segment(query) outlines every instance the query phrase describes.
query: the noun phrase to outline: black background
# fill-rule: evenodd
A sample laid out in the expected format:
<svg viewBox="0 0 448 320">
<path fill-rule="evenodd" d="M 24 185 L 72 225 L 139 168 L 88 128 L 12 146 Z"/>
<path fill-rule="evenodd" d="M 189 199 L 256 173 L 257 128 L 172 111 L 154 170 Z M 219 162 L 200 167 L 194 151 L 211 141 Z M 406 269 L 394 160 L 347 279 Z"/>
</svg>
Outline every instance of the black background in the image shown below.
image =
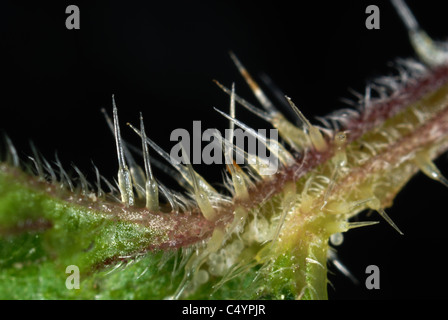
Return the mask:
<svg viewBox="0 0 448 320">
<path fill-rule="evenodd" d="M 93 179 L 92 159 L 106 177 L 113 177 L 117 169 L 114 142 L 100 111 L 103 106 L 111 113 L 111 95 L 115 94 L 124 137 L 138 146 L 141 142 L 124 123 L 138 123 L 138 112 L 143 111 L 148 135 L 167 150 L 173 145 L 169 140 L 171 130 L 184 127 L 191 132 L 192 120 L 201 120 L 203 128 L 224 129 L 227 123 L 212 107 L 228 110 L 228 97 L 210 81 L 216 79 L 228 86 L 235 80 L 237 92 L 251 102 L 255 100 L 229 58 L 228 51 L 232 49 L 255 76 L 262 72 L 268 74 L 283 91 L 290 96 L 308 117 L 319 116 L 344 106 L 338 98 L 349 97 L 348 87 L 361 91 L 369 79 L 392 72 L 388 63 L 397 57 L 413 56 L 405 30 L 388 1 L 352 1 L 291 2 L 195 1 L 161 2 L 148 1 L 30 2 L 2 1 L 0 5 L 0 76 L 3 80 L 0 89 L 0 129 L 11 137 L 23 158 L 30 154 L 29 141 L 33 141 L 44 156 L 53 161 L 55 150 L 66 167 L 74 163 Z M 402 237 L 383 221 L 379 225 L 347 232 L 343 245 L 338 250 L 341 260 L 361 282 L 357 287 L 337 271 L 329 277 L 335 288 L 329 290 L 331 299 L 387 299 L 447 297 L 445 269 L 446 200 L 448 190 L 419 174 L 403 189 L 388 213 L 405 233 Z M 430 35 L 438 39 L 448 36 L 446 24 L 446 8 L 441 1 L 408 1 L 417 18 Z M 379 265 L 381 272 L 381 289 L 370 291 L 364 287 L 365 269 L 370 264 Z M 67 30 L 65 26 L 65 8 L 70 4 L 78 5 L 81 12 L 81 30 Z M 365 7 L 375 3 L 381 10 L 381 30 L 365 29 Z M 212 181 L 221 181 L 221 169 L 199 165 L 198 170 Z M 268 127 L 240 108 L 237 117 L 256 128 Z M 437 162 L 442 171 L 448 173 L 445 154 Z"/>
</svg>

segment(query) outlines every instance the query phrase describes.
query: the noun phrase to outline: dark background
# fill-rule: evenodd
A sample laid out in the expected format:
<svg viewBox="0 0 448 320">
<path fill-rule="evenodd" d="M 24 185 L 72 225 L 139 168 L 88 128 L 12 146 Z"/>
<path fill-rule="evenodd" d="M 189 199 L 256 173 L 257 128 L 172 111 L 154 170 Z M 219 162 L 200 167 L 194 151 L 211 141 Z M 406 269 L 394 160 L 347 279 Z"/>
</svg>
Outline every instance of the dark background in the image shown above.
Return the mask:
<svg viewBox="0 0 448 320">
<path fill-rule="evenodd" d="M 256 102 L 228 56 L 228 51 L 233 50 L 255 77 L 261 72 L 268 74 L 283 91 L 290 96 L 308 117 L 319 116 L 344 106 L 338 98 L 351 97 L 348 88 L 363 91 L 366 81 L 376 76 L 393 72 L 388 63 L 397 57 L 413 56 L 405 30 L 388 1 L 316 1 L 316 2 L 194 1 L 163 2 L 145 1 L 75 2 L 58 1 L 51 4 L 2 1 L 0 5 L 0 76 L 3 80 L 0 89 L 0 129 L 11 137 L 23 158 L 30 154 L 29 141 L 33 141 L 42 154 L 53 161 L 55 150 L 66 167 L 74 163 L 93 180 L 92 159 L 106 177 L 113 178 L 117 169 L 114 141 L 100 111 L 103 106 L 111 113 L 111 95 L 115 94 L 124 137 L 139 147 L 140 140 L 124 123 L 138 124 L 138 112 L 143 111 L 148 135 L 167 150 L 173 145 L 169 140 L 170 132 L 176 128 L 185 128 L 191 132 L 192 120 L 201 120 L 203 128 L 224 129 L 227 123 L 212 107 L 228 111 L 228 97 L 210 81 L 216 79 L 228 86 L 235 80 L 237 92 L 251 102 Z M 388 213 L 405 233 L 402 237 L 383 221 L 377 226 L 347 232 L 343 246 L 337 248 L 342 261 L 362 283 L 357 286 L 335 270 L 330 279 L 336 289 L 329 289 L 331 299 L 355 299 L 446 298 L 445 234 L 447 225 L 446 202 L 448 190 L 420 174 L 403 189 Z M 446 8 L 441 1 L 408 1 L 421 24 L 433 38 L 442 39 L 448 35 L 446 24 Z M 381 290 L 368 291 L 364 285 L 365 269 L 370 264 L 379 265 L 381 272 Z M 67 30 L 65 26 L 65 8 L 70 4 L 78 4 L 81 14 L 81 30 Z M 381 30 L 365 29 L 365 8 L 370 4 L 377 4 L 381 11 Z M 237 117 L 256 128 L 266 128 L 266 124 L 238 107 Z M 220 182 L 222 172 L 215 167 L 199 167 L 198 171 L 212 181 Z M 443 172 L 448 173 L 446 154 L 437 161 Z"/>
</svg>

